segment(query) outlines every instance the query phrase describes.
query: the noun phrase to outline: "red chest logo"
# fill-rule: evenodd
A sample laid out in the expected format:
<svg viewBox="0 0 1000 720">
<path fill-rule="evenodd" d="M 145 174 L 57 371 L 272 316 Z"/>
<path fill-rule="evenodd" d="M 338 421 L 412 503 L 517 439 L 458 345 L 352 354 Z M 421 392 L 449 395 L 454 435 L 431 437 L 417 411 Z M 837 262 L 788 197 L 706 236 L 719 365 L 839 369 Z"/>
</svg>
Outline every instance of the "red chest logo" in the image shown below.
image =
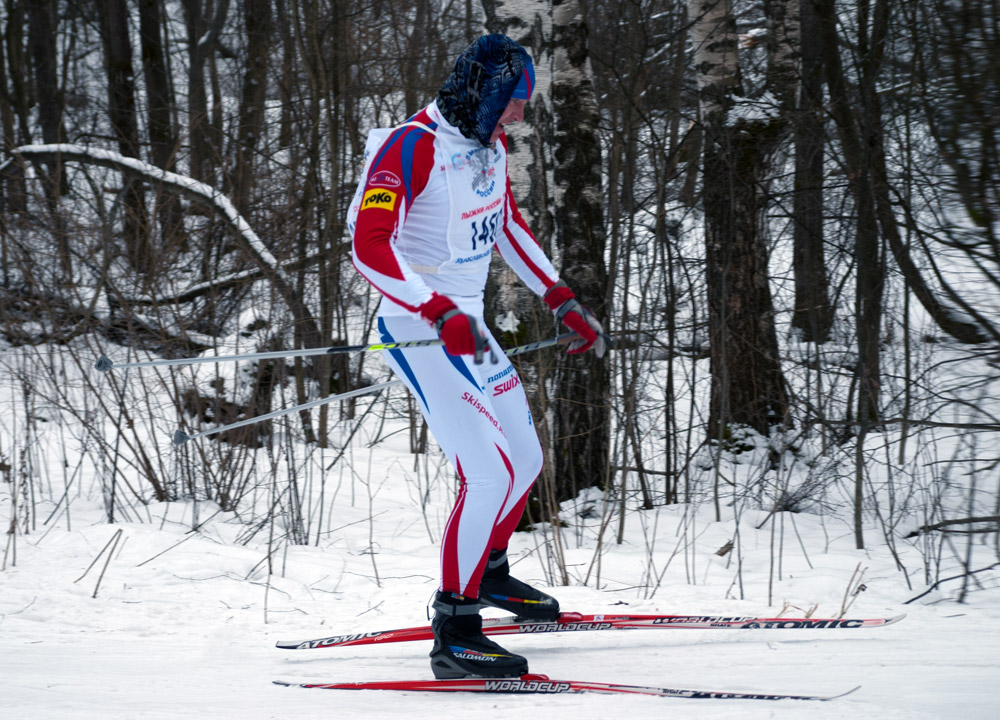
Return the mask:
<svg viewBox="0 0 1000 720">
<path fill-rule="evenodd" d="M 396 188 L 402 185 L 401 181 L 397 175 L 390 171 L 378 171 L 371 176 L 368 181 L 368 186 L 375 186 Z"/>
</svg>

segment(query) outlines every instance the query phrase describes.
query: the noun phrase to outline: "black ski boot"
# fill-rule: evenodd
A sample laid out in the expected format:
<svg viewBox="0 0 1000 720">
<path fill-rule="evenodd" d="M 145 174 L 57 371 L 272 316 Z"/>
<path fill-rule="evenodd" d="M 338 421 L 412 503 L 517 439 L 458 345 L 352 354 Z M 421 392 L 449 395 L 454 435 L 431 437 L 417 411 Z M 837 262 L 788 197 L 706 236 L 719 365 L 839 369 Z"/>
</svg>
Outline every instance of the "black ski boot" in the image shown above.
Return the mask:
<svg viewBox="0 0 1000 720">
<path fill-rule="evenodd" d="M 434 636 L 434 644 L 430 654 L 432 671 L 437 679 L 450 679 L 474 676 L 503 678 L 520 676 L 528 673 L 528 664 L 526 658 L 510 653 L 482 634 L 482 619 L 479 614 L 480 604 L 479 600 L 467 598 L 450 593 L 438 592 L 432 606 L 436 612 L 431 625 Z"/>
<path fill-rule="evenodd" d="M 491 550 L 486 568 L 481 582 L 480 597 L 482 603 L 514 613 L 518 617 L 541 621 L 552 621 L 558 619 L 560 613 L 558 600 L 510 576 L 510 571 L 506 550 Z"/>
</svg>

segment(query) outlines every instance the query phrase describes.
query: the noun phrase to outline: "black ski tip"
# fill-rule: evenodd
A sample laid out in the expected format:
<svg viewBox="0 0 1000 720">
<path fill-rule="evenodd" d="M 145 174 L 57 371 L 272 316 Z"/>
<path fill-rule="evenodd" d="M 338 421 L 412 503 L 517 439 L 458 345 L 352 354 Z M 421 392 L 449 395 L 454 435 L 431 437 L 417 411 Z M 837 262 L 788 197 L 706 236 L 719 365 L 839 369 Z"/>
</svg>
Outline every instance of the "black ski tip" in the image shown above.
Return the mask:
<svg viewBox="0 0 1000 720">
<path fill-rule="evenodd" d="M 822 700 L 827 701 L 842 698 L 852 694 L 858 691 L 863 686 L 858 685 L 851 689 L 837 695 L 822 698 Z"/>
<path fill-rule="evenodd" d="M 189 435 L 181 430 L 179 429 L 175 431 L 173 438 L 173 443 L 176 447 L 182 445 L 191 439 Z"/>
<path fill-rule="evenodd" d="M 99 371 L 105 373 L 113 369 L 114 365 L 112 361 L 106 356 L 102 355 L 95 363 L 94 368 Z"/>
</svg>

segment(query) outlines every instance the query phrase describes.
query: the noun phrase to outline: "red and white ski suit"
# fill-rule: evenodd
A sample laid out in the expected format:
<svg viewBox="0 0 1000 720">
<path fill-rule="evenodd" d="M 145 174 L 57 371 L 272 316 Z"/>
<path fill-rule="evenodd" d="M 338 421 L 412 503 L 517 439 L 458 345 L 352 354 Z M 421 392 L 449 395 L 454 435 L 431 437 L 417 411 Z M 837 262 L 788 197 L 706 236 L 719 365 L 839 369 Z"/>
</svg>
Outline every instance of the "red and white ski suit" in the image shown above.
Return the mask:
<svg viewBox="0 0 1000 720">
<path fill-rule="evenodd" d="M 507 171 L 506 138 L 488 148 L 463 136 L 432 104 L 393 131 L 374 131 L 369 140 L 366 179 L 358 189 L 348 217 L 355 266 L 383 295 L 378 322 L 383 342 L 438 337 L 418 311 L 436 293 L 447 296 L 464 312 L 477 318 L 483 330 L 483 291 L 494 246 L 528 287 L 541 296 L 558 281 L 557 273 L 536 242 L 516 206 Z M 505 549 L 523 511 L 528 491 L 542 468 L 542 454 L 519 375 L 486 330 L 500 363 L 473 364 L 471 356 L 450 356 L 442 347 L 387 351 L 384 358 L 417 399 L 431 432 L 457 471 L 460 483 L 457 501 L 446 527 L 441 550 L 442 590 L 476 598 L 489 549 Z"/>
</svg>

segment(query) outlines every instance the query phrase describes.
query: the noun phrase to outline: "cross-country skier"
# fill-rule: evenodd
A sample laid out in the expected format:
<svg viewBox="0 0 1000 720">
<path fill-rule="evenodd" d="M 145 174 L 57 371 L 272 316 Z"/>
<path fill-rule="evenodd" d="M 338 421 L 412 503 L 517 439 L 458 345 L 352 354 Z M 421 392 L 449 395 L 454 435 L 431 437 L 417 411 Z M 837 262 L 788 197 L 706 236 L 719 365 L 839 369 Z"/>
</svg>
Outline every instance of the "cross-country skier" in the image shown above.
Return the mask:
<svg viewBox="0 0 1000 720">
<path fill-rule="evenodd" d="M 480 37 L 460 57 L 434 102 L 392 131 L 374 131 L 368 142 L 368 163 L 349 215 L 355 267 L 383 294 L 378 323 L 383 342 L 441 337 L 444 349 L 388 350 L 384 358 L 415 397 L 431 431 L 461 480 L 457 500 L 445 529 L 441 550 L 441 584 L 434 601 L 432 669 L 438 679 L 469 676 L 514 677 L 528 672 L 527 661 L 483 636 L 480 606 L 485 603 L 531 619 L 552 620 L 559 615 L 556 599 L 510 576 L 506 548 L 524 508 L 528 492 L 543 466 L 542 452 L 517 373 L 483 322 L 483 292 L 494 246 L 527 286 L 543 298 L 557 318 L 580 337 L 569 346 L 571 354 L 593 349 L 602 356 L 606 339 L 600 322 L 578 302 L 542 252 L 516 206 L 508 176 L 505 126 L 521 121 L 535 81 L 530 55 L 517 43 L 502 34 Z M 483 362 L 484 353 L 496 355 L 497 363 Z"/>
</svg>

